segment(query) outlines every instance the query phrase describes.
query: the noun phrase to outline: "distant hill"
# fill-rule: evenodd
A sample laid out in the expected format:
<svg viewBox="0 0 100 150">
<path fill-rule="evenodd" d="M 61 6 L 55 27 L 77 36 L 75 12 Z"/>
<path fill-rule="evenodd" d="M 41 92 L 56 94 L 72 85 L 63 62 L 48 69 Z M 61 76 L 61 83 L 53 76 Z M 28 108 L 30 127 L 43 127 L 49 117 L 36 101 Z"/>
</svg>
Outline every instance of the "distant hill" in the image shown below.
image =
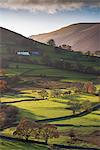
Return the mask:
<svg viewBox="0 0 100 150">
<path fill-rule="evenodd" d="M 6 65 L 8 60 L 12 61 L 17 59 L 18 62 L 19 59 L 23 61 L 25 60 L 25 57 L 21 57 L 17 55 L 16 56 L 17 52 L 23 51 L 27 52 L 26 51 L 34 53 L 38 52 L 42 54 L 43 52 L 44 51 L 48 53 L 48 51 L 52 52 L 53 48 L 47 45 L 33 40 L 25 37 L 22 35 L 12 31 L 4 28 L 2 27 L 0 27 L 0 69 L 2 65 L 3 66 L 5 66 Z M 27 58 L 28 60 L 26 61 L 29 61 L 29 58 Z"/>
<path fill-rule="evenodd" d="M 24 51 L 27 50 L 25 51 L 29 50 L 27 51 L 37 50 L 39 45 L 44 45 L 31 39 L 25 37 L 20 34 L 17 33 L 4 28 L 0 27 L 0 53 L 7 53 L 5 54 L 13 53 L 13 54 L 17 52 L 17 51 L 21 51 L 22 50 Z M 41 47 L 42 49 L 42 46 Z"/>
<path fill-rule="evenodd" d="M 96 51 L 100 51 L 100 23 L 80 23 L 76 24 L 73 24 L 69 26 L 65 27 L 53 32 L 43 34 L 35 35 L 30 36 L 30 39 L 31 38 L 37 41 L 45 43 L 50 39 L 54 39 L 56 43 L 56 45 L 63 45 L 61 44 L 71 45 L 73 50 L 78 51 L 82 51 L 84 52 L 89 51 L 93 52 Z"/>
</svg>

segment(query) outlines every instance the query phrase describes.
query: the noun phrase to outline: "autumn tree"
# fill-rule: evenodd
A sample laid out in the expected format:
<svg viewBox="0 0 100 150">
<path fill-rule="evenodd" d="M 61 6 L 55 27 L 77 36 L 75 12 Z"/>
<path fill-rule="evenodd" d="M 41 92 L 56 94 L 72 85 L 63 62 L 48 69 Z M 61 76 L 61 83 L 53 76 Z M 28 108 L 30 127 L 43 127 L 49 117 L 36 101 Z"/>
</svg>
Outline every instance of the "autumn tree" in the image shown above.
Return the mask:
<svg viewBox="0 0 100 150">
<path fill-rule="evenodd" d="M 52 124 L 43 124 L 40 130 L 40 132 L 38 138 L 43 139 L 44 139 L 45 143 L 48 144 L 48 140 L 54 138 L 58 138 L 59 137 L 59 133 L 56 126 Z"/>
<path fill-rule="evenodd" d="M 31 137 L 35 139 L 43 139 L 47 145 L 49 139 L 54 138 L 58 138 L 59 136 L 59 134 L 56 126 L 51 124 L 41 124 L 34 122 L 31 121 L 27 118 L 25 118 L 21 120 L 16 128 L 16 129 L 13 133 L 13 135 L 20 137 L 25 138 L 26 141 L 30 140 L 29 139 L 29 137 Z"/>
<path fill-rule="evenodd" d="M 5 69 L 0 69 L 0 76 L 5 76 L 6 72 Z"/>
<path fill-rule="evenodd" d="M 7 86 L 7 82 L 4 80 L 0 80 L 0 91 L 1 93 L 5 91 L 5 89 L 6 91 L 8 87 Z"/>
<path fill-rule="evenodd" d="M 96 88 L 92 82 L 89 82 L 85 84 L 84 87 L 84 91 L 88 93 L 93 94 L 96 90 Z"/>
<path fill-rule="evenodd" d="M 43 89 L 37 93 L 41 96 L 39 97 L 42 97 L 43 99 L 47 99 L 48 95 L 48 94 L 47 90 Z"/>
<path fill-rule="evenodd" d="M 76 100 L 72 101 L 70 101 L 66 104 L 68 104 L 70 108 L 70 110 L 72 110 L 74 116 L 76 113 L 76 112 L 80 112 L 81 106 L 81 105 L 80 101 Z"/>
<path fill-rule="evenodd" d="M 13 135 L 17 135 L 17 136 L 25 138 L 26 141 L 28 141 L 29 137 L 34 136 L 35 136 L 37 127 L 37 125 L 34 121 L 34 123 L 29 120 L 30 119 L 25 118 L 23 119 L 19 122 L 19 124 L 16 129 L 16 131 L 14 131 Z"/>
</svg>

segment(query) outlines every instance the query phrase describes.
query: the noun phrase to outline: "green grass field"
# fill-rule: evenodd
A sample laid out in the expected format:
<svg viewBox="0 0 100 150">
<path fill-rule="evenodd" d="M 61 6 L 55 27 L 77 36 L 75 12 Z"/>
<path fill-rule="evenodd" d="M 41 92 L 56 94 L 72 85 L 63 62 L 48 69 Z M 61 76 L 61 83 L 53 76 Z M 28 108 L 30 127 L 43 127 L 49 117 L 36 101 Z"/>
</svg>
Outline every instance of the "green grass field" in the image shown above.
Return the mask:
<svg viewBox="0 0 100 150">
<path fill-rule="evenodd" d="M 9 141 L 5 140 L 1 140 L 0 138 L 0 150 L 48 150 L 48 148 L 47 147 L 40 144 L 29 144 L 21 142 L 15 142 L 11 141 L 7 140 Z"/>
<path fill-rule="evenodd" d="M 36 101 L 28 101 L 28 100 L 23 102 L 13 103 L 12 105 L 17 107 L 18 109 L 19 107 L 20 116 L 21 118 L 26 117 L 28 117 L 32 119 L 33 120 L 40 120 L 52 118 L 52 119 L 52 120 L 47 123 L 58 124 L 66 124 L 70 126 L 63 127 L 59 127 L 59 131 L 64 132 L 66 132 L 65 133 L 71 129 L 74 129 L 77 134 L 81 135 L 86 135 L 91 133 L 96 130 L 99 130 L 99 126 L 100 118 L 99 119 L 100 112 L 99 110 L 92 112 L 89 114 L 85 116 L 67 119 L 65 119 L 61 118 L 56 121 L 54 118 L 57 118 L 72 115 L 72 111 L 68 109 L 68 105 L 65 103 L 71 100 L 78 100 L 82 101 L 89 100 L 93 103 L 94 102 L 98 102 L 98 100 L 99 100 L 97 96 L 95 96 L 88 94 L 83 94 L 79 95 L 73 94 L 69 96 L 66 96 L 66 98 L 49 98 L 48 100 Z M 38 97 L 38 95 L 36 91 L 36 89 L 34 93 L 33 90 L 23 90 L 22 92 L 26 93 L 18 96 L 12 97 L 7 98 L 7 96 L 2 98 L 1 101 L 4 102 L 10 102 L 16 100 L 22 100 L 27 99 L 27 96 L 31 96 Z M 67 136 L 61 136 L 61 137 L 57 139 L 49 140 L 49 142 L 50 144 L 55 143 L 63 144 L 67 144 L 67 143 L 69 139 Z M 11 136 L 12 136 L 12 131 L 15 129 L 11 128 L 10 129 L 4 130 L 3 133 L 4 134 Z M 83 141 L 82 143 L 79 143 L 80 146 L 82 144 L 85 145 Z M 89 145 L 88 143 L 87 146 Z"/>
<path fill-rule="evenodd" d="M 20 75 L 22 76 L 21 74 L 23 74 L 23 76 L 31 76 L 35 77 L 33 76 L 40 76 L 55 77 L 60 77 L 62 81 L 66 82 L 67 81 L 73 81 L 71 82 L 77 81 L 81 81 L 79 82 L 86 81 L 95 81 L 97 78 L 98 77 L 94 75 L 90 75 L 82 73 L 70 71 L 65 70 L 55 69 L 51 67 L 40 65 L 27 64 L 21 63 L 11 63 L 9 67 L 6 71 L 7 71 L 7 75 L 9 76 L 16 75 Z M 18 68 L 15 67 L 17 66 Z"/>
<path fill-rule="evenodd" d="M 69 107 L 67 103 L 69 101 L 73 101 L 75 100 L 83 102 L 83 101 L 88 100 L 92 103 L 96 103 L 99 102 L 99 97 L 92 94 L 88 94 L 84 93 L 78 94 L 73 93 L 70 95 L 66 95 L 66 97 L 52 98 L 50 97 L 46 100 L 35 101 L 32 97 L 39 98 L 38 92 L 39 88 L 34 90 L 34 86 L 26 88 L 23 85 L 23 89 L 19 88 L 19 89 L 22 94 L 17 94 L 9 93 L 4 94 L 1 98 L 1 102 L 12 102 L 17 101 L 19 102 L 11 103 L 9 104 L 15 106 L 20 109 L 19 110 L 19 115 L 18 119 L 20 120 L 20 118 L 27 117 L 31 119 L 37 121 L 37 120 L 52 119 L 46 122 L 48 123 L 57 124 L 59 125 L 64 124 L 69 126 L 63 126 L 58 127 L 59 131 L 61 132 L 61 136 L 57 139 L 53 139 L 49 140 L 49 144 L 53 144 L 54 143 L 59 144 L 63 144 L 68 145 L 69 137 L 65 135 L 62 135 L 62 133 L 66 133 L 72 129 L 74 129 L 76 134 L 81 138 L 84 137 L 84 138 L 93 132 L 100 129 L 99 127 L 100 125 L 100 117 L 99 119 L 100 111 L 98 110 L 94 111 L 87 115 L 79 117 L 73 118 L 67 119 L 69 118 L 63 118 L 63 117 L 72 115 L 72 110 L 68 109 Z M 80 73 L 69 71 L 51 68 L 51 67 L 40 65 L 27 64 L 21 63 L 11 63 L 9 67 L 6 71 L 7 76 L 21 75 L 21 78 L 26 78 L 28 82 L 30 76 L 32 81 L 34 81 L 34 77 L 39 76 L 44 76 L 49 77 L 49 78 L 54 80 L 59 77 L 59 82 L 65 83 L 66 85 L 66 82 L 81 82 L 96 81 L 97 77 L 98 76 Z M 21 142 L 16 143 L 8 141 L 4 141 L 2 142 L 5 143 L 0 145 L 0 149 L 5 150 L 8 145 L 8 150 L 27 150 L 27 148 L 30 150 L 46 150 L 47 148 L 43 146 L 30 144 L 26 144 L 20 143 Z M 16 129 L 14 127 L 6 129 L 1 133 L 8 136 L 12 136 L 12 132 Z M 80 142 L 75 144 L 77 145 L 91 147 L 96 146 L 92 143 Z M 100 85 L 95 85 L 99 91 Z M 72 92 L 74 87 L 71 87 L 70 89 Z M 64 90 L 69 90 L 67 89 L 61 89 Z M 47 91 L 50 93 L 50 90 Z M 21 102 L 18 101 L 22 100 Z"/>
<path fill-rule="evenodd" d="M 68 108 L 67 104 L 63 104 L 63 99 L 61 102 L 61 99 L 59 104 L 59 100 L 55 100 L 57 101 L 55 102 L 48 100 L 49 101 L 33 102 L 25 102 L 14 104 L 12 105 L 19 107 L 21 111 L 21 115 L 23 116 L 27 116 L 26 115 L 30 117 L 34 117 L 32 118 L 36 120 L 42 119 L 53 118 L 61 117 L 65 116 L 72 115 L 72 112 L 71 111 L 66 109 L 67 106 Z M 83 125 L 98 125 L 98 124 L 100 120 L 98 117 L 98 115 L 96 114 L 90 113 L 92 114 L 90 114 L 86 116 L 81 117 L 68 120 L 66 118 L 65 120 L 61 119 L 58 121 L 53 121 L 50 123 L 66 124 Z M 25 106 L 26 104 L 27 108 L 26 110 Z"/>
</svg>

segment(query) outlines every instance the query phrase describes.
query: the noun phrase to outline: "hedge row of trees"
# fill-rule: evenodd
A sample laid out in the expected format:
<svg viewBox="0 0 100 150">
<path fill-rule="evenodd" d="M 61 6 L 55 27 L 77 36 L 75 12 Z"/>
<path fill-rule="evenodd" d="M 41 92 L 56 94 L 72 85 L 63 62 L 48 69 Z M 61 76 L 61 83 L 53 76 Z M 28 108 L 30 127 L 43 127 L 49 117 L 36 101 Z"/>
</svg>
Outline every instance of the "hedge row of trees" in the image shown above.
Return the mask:
<svg viewBox="0 0 100 150">
<path fill-rule="evenodd" d="M 81 62 L 77 62 L 77 61 L 73 63 L 70 61 L 70 62 L 66 60 L 62 59 L 57 60 L 53 60 L 48 56 L 43 56 L 42 61 L 44 64 L 55 68 L 67 70 L 79 72 L 91 74 L 95 74 L 100 75 L 100 70 L 95 69 L 93 66 L 89 66 L 81 64 L 79 63 Z"/>
<path fill-rule="evenodd" d="M 43 89 L 39 91 L 38 94 L 42 99 L 47 99 L 49 96 L 50 94 L 50 97 L 53 97 L 51 98 L 56 97 L 60 97 L 62 93 L 63 92 L 59 89 L 55 89 L 51 90 L 51 93 L 49 94 L 47 90 L 45 89 Z"/>
<path fill-rule="evenodd" d="M 59 136 L 59 133 L 56 126 L 52 124 L 41 124 L 34 122 L 30 121 L 28 118 L 23 118 L 19 123 L 17 127 L 16 128 L 16 129 L 13 133 L 13 135 L 23 138 L 27 141 L 30 139 L 28 138 L 34 138 L 35 140 L 37 139 L 44 140 L 47 145 L 49 139 L 56 138 L 60 137 Z"/>
<path fill-rule="evenodd" d="M 60 89 L 52 89 L 49 94 L 48 91 L 45 89 L 43 89 L 39 91 L 38 94 L 42 99 L 47 99 L 49 96 L 53 98 L 54 97 L 59 97 L 69 95 L 73 92 L 71 90 L 64 92 Z M 76 90 L 74 90 L 75 93 L 86 92 L 86 93 L 95 94 L 96 90 L 96 88 L 92 82 L 88 82 L 80 85 L 79 83 L 79 85 L 77 84 Z"/>
</svg>

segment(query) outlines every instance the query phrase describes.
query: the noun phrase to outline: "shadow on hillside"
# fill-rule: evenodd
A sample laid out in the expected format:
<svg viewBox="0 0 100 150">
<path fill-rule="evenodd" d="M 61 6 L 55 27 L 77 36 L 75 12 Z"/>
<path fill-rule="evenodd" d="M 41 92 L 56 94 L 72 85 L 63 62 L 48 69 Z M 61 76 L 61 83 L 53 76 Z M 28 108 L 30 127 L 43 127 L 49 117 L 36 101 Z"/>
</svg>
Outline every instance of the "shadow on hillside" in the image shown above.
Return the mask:
<svg viewBox="0 0 100 150">
<path fill-rule="evenodd" d="M 62 98 L 65 100 L 80 100 L 81 96 L 79 95 L 67 95 Z"/>
<path fill-rule="evenodd" d="M 100 114 L 96 113 L 93 113 L 93 115 L 95 115 L 100 116 Z"/>
<path fill-rule="evenodd" d="M 45 116 L 39 115 L 37 115 L 32 112 L 27 110 L 28 109 L 23 109 L 19 108 L 19 121 L 21 118 L 25 118 L 24 117 L 32 119 L 34 121 L 38 119 L 39 118 L 45 118 Z M 26 105 L 26 107 L 27 107 L 27 106 Z M 34 109 L 34 108 L 33 107 L 33 109 Z"/>
</svg>

